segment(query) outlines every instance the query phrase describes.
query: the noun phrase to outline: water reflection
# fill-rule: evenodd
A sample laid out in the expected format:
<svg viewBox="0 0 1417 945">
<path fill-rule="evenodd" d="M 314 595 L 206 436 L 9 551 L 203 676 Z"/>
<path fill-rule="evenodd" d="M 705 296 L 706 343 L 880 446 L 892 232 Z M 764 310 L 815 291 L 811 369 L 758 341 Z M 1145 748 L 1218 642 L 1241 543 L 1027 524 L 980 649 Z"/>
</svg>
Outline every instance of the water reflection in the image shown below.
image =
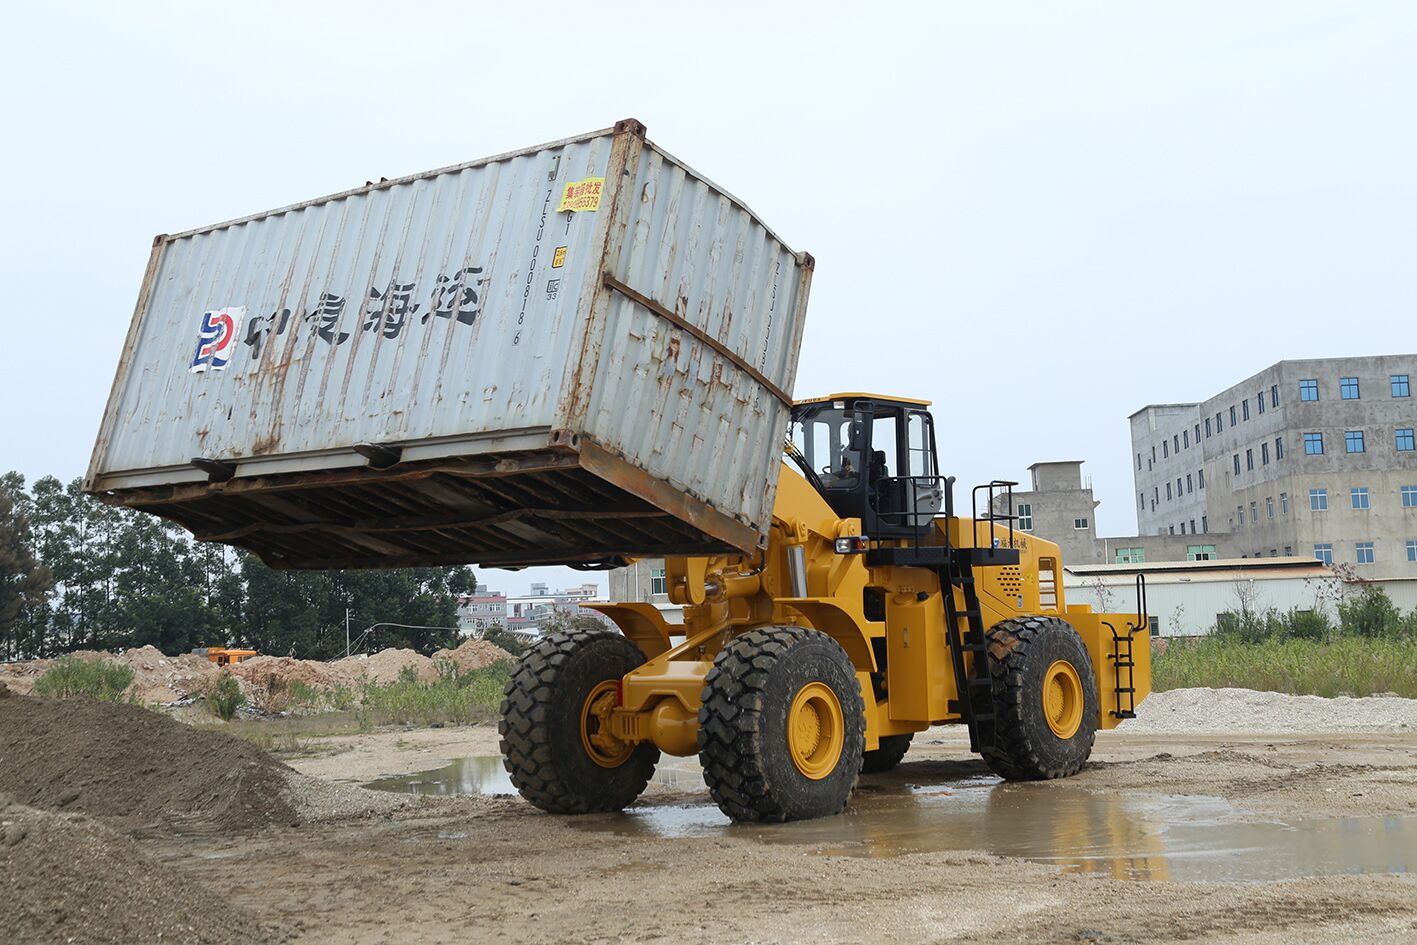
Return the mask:
<svg viewBox="0 0 1417 945">
<path fill-rule="evenodd" d="M 838 817 L 770 826 L 731 823 L 708 801 L 671 805 L 641 804 L 621 814 L 568 818 L 575 829 L 625 836 L 749 838 L 762 843 L 799 845 L 819 854 L 876 857 L 974 851 L 1053 864 L 1069 872 L 1095 873 L 1126 880 L 1244 882 L 1322 875 L 1408 872 L 1417 860 L 1417 818 L 1370 816 L 1255 823 L 1241 820 L 1233 806 L 1222 798 L 1160 794 L 1150 790 L 1104 793 L 1066 782 L 1007 784 L 970 766 L 925 763 L 903 766 L 894 777 L 864 779 L 846 813 Z M 440 769 L 372 782 L 369 787 L 423 794 L 514 793 L 498 757 L 468 758 Z M 703 778 L 691 759 L 685 765 L 662 764 L 655 781 L 703 797 Z"/>
</svg>

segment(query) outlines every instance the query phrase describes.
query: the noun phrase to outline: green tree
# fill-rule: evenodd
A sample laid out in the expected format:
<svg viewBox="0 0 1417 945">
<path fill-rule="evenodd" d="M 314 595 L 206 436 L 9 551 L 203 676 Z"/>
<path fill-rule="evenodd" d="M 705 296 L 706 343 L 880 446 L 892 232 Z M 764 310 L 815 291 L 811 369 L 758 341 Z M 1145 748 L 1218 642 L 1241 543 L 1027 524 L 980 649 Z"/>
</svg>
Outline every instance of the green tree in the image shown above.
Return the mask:
<svg viewBox="0 0 1417 945">
<path fill-rule="evenodd" d="M 8 477 L 0 491 L 0 651 L 8 658 L 47 655 L 45 635 L 45 604 L 54 582 L 49 570 L 36 559 L 33 550 L 33 538 L 25 512 L 15 503 L 15 481 Z"/>
</svg>

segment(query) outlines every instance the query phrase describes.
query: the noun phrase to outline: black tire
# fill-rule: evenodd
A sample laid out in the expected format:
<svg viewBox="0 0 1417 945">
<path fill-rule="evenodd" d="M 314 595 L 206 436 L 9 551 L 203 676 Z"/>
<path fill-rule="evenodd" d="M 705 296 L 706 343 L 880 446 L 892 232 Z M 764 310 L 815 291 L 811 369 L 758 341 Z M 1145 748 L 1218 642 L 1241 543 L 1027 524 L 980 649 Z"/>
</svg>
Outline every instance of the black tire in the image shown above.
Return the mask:
<svg viewBox="0 0 1417 945">
<path fill-rule="evenodd" d="M 1055 617 L 1031 617 L 1001 621 L 988 633 L 994 707 L 996 715 L 995 744 L 983 752 L 984 760 L 995 773 L 1010 781 L 1052 779 L 1076 774 L 1086 762 L 1092 749 L 1099 720 L 1099 705 L 1095 673 L 1085 645 L 1074 627 Z M 1049 725 L 1044 706 L 1044 681 L 1048 668 L 1059 659 L 1071 663 L 1081 682 L 1083 708 L 1077 729 L 1069 738 L 1060 738 Z"/>
<path fill-rule="evenodd" d="M 541 810 L 561 815 L 623 810 L 641 794 L 651 778 L 660 753 L 652 743 L 639 743 L 617 767 L 604 767 L 593 759 L 581 739 L 581 715 L 588 696 L 598 684 L 622 677 L 645 661 L 643 653 L 625 637 L 609 630 L 578 630 L 548 635 L 526 651 L 505 688 L 499 730 L 504 766 L 521 795 Z"/>
<path fill-rule="evenodd" d="M 735 821 L 779 822 L 835 815 L 844 809 L 860 773 L 865 740 L 864 706 L 855 668 L 839 644 L 822 632 L 798 627 L 770 627 L 744 633 L 719 652 L 706 680 L 699 717 L 700 762 L 712 797 L 724 813 Z M 828 686 L 842 710 L 841 751 L 834 765 L 819 779 L 808 778 L 793 759 L 788 741 L 788 713 L 794 699 L 811 682 Z"/>
<path fill-rule="evenodd" d="M 913 732 L 879 737 L 879 749 L 864 751 L 862 763 L 862 773 L 879 773 L 894 769 L 902 760 L 908 751 L 913 737 Z"/>
</svg>

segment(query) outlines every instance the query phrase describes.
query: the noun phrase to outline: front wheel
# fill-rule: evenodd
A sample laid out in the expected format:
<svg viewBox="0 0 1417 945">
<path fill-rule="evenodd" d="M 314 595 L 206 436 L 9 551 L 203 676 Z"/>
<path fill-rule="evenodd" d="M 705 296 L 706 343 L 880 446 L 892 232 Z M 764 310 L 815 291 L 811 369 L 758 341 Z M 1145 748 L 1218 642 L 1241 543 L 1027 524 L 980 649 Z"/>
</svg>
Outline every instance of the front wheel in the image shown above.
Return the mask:
<svg viewBox="0 0 1417 945">
<path fill-rule="evenodd" d="M 819 631 L 798 627 L 770 627 L 744 633 L 719 652 L 705 682 L 699 718 L 700 759 L 710 793 L 722 811 L 733 820 L 778 822 L 834 815 L 843 811 L 860 773 L 865 740 L 864 702 L 853 664 L 837 642 Z"/>
<path fill-rule="evenodd" d="M 995 773 L 1008 780 L 1040 780 L 1069 776 L 1079 771 L 1090 755 L 1099 723 L 1098 691 L 1093 667 L 1084 642 L 1072 625 L 1052 616 L 1004 620 L 992 628 L 988 635 L 993 700 L 996 717 L 994 745 L 985 747 L 983 758 Z"/>
<path fill-rule="evenodd" d="M 660 753 L 652 743 L 629 744 L 615 739 L 603 724 L 616 703 L 620 679 L 645 661 L 642 652 L 626 638 L 612 631 L 580 630 L 548 635 L 525 652 L 504 691 L 499 728 L 504 765 L 521 795 L 542 810 L 563 815 L 619 810 L 629 805 L 642 793 L 652 776 Z"/>
</svg>

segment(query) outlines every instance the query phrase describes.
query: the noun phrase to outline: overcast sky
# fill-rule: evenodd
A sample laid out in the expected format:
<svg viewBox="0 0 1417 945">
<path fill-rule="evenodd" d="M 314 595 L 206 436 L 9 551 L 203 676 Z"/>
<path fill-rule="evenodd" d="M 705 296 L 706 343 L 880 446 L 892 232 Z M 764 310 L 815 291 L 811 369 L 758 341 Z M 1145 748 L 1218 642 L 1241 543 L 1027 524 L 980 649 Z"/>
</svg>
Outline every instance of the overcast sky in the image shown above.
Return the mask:
<svg viewBox="0 0 1417 945">
<path fill-rule="evenodd" d="M 1280 359 L 1413 351 L 1417 292 L 1417 4 L 1365 2 L 926 4 L 616 3 L 189 3 L 23 4 L 7 12 L 0 185 L 0 272 L 5 302 L 0 343 L 0 468 L 70 479 L 84 472 L 153 238 L 391 177 L 477 158 L 639 118 L 654 140 L 744 200 L 791 245 L 817 258 L 796 394 L 862 389 L 934 399 L 945 468 L 965 483 L 1022 476 L 1034 460 L 1081 458 L 1097 492 L 1102 534 L 1135 532 L 1127 415 L 1147 403 L 1202 399 Z M 579 573 L 486 572 L 491 584 L 516 593 L 532 579 L 579 583 Z"/>
</svg>

